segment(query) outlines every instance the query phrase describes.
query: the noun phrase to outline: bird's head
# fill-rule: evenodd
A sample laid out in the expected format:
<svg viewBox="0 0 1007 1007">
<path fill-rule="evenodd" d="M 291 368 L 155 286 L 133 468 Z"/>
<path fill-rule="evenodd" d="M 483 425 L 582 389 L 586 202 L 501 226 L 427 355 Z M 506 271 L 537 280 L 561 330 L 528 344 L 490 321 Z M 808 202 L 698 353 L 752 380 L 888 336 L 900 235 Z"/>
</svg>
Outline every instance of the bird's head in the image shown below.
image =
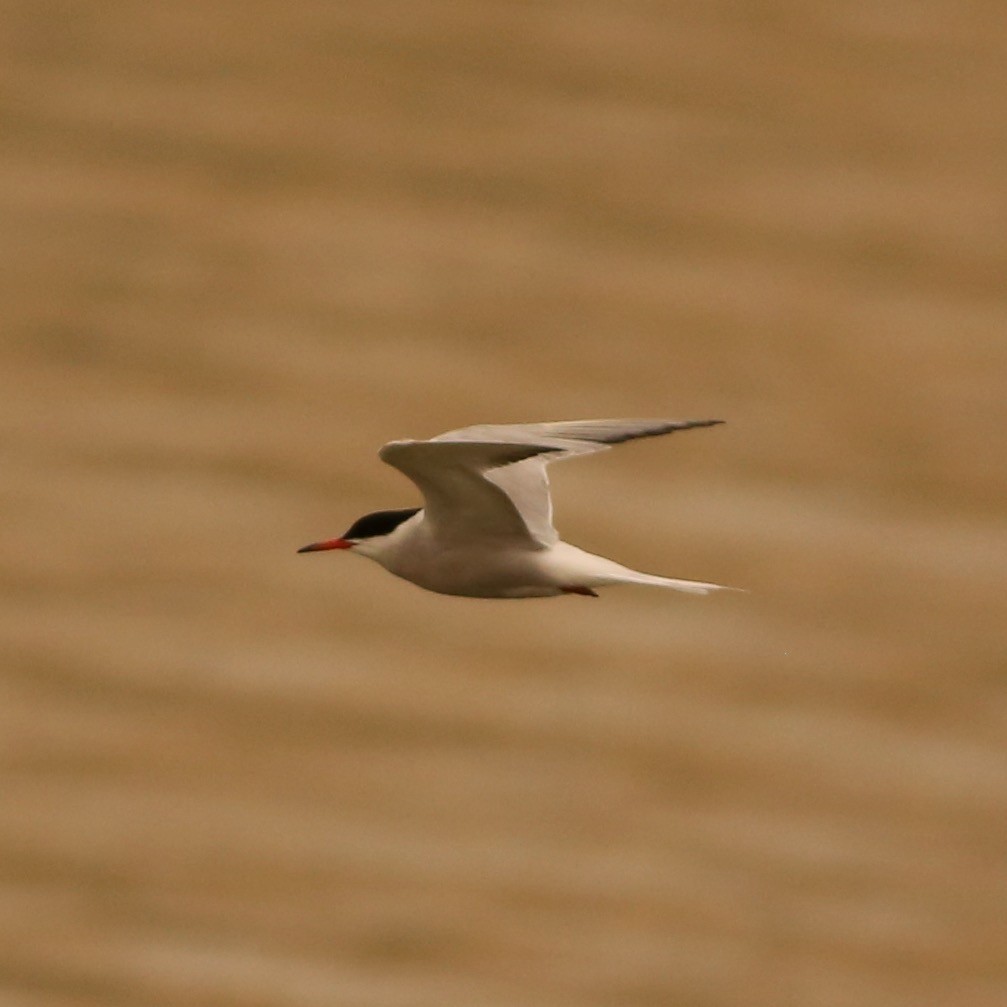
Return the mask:
<svg viewBox="0 0 1007 1007">
<path fill-rule="evenodd" d="M 390 537 L 400 525 L 418 512 L 419 508 L 381 511 L 368 514 L 355 521 L 341 537 L 309 544 L 297 551 L 303 553 L 339 549 L 352 549 L 362 555 L 373 557 L 379 554 Z"/>
</svg>

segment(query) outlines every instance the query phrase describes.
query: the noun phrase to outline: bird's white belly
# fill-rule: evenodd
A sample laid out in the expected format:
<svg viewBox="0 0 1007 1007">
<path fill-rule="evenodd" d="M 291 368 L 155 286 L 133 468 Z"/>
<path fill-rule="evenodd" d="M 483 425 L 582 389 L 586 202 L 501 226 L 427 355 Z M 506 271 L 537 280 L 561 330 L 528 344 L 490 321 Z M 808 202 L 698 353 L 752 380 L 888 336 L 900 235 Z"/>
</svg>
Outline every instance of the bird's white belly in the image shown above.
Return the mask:
<svg viewBox="0 0 1007 1007">
<path fill-rule="evenodd" d="M 450 595 L 491 598 L 515 598 L 555 596 L 562 593 L 562 588 L 549 573 L 542 561 L 549 550 L 480 548 L 471 546 L 448 548 L 433 544 L 419 543 L 413 540 L 409 550 L 395 555 L 378 559 L 390 572 L 430 591 Z"/>
</svg>

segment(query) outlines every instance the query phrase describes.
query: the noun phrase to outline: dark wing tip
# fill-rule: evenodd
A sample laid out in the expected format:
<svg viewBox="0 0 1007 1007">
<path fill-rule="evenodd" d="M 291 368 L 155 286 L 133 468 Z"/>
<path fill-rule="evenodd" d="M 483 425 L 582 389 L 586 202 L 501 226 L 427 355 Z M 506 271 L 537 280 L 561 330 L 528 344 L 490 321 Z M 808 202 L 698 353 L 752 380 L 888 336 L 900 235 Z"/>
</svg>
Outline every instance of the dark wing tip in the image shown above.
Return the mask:
<svg viewBox="0 0 1007 1007">
<path fill-rule="evenodd" d="M 703 419 L 705 420 L 656 421 L 652 427 L 645 429 L 639 429 L 618 433 L 599 439 L 599 443 L 620 444 L 632 440 L 665 435 L 676 431 L 696 428 L 709 427 L 722 424 L 726 421 L 719 419 Z"/>
</svg>

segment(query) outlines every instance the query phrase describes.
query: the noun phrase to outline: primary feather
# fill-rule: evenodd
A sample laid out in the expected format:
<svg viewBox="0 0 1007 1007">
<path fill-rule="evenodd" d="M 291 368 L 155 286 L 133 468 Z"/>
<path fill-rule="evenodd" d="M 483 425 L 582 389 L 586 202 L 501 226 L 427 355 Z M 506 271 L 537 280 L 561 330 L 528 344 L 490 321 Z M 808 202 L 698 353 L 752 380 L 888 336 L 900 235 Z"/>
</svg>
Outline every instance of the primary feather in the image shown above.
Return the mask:
<svg viewBox="0 0 1007 1007">
<path fill-rule="evenodd" d="M 413 474 L 386 455 L 387 450 L 401 444 L 439 446 L 478 443 L 484 447 L 467 458 L 476 464 L 480 478 L 498 489 L 517 512 L 531 538 L 543 545 L 552 545 L 560 539 L 553 523 L 553 512 L 547 470 L 549 462 L 605 450 L 630 440 L 663 435 L 679 430 L 717 425 L 721 420 L 602 419 L 511 425 L 477 425 L 446 432 L 427 441 L 394 442 L 382 449 L 381 456 L 413 479 L 429 501 L 427 490 Z M 452 477 L 441 474 L 436 477 L 445 483 Z M 525 455 L 520 453 L 520 446 L 531 448 Z M 460 451 L 455 457 L 460 461 L 466 456 Z M 514 449 L 514 455 L 507 455 L 507 447 Z M 446 451 L 443 468 L 449 464 Z"/>
</svg>

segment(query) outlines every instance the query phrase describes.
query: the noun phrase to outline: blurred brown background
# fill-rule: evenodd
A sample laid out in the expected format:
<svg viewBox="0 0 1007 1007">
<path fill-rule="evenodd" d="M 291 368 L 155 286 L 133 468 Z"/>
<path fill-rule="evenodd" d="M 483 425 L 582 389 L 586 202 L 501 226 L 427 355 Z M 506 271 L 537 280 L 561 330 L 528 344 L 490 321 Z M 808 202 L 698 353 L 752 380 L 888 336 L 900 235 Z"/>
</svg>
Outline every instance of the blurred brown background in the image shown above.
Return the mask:
<svg viewBox="0 0 1007 1007">
<path fill-rule="evenodd" d="M 1007 649 L 1004 632 L 1007 261 L 1004 23 L 999 3 L 602 2 L 31 2 L 1 7 L 0 172 L 2 507 L 0 641 L 0 989 L 4 1005 L 233 1005 L 237 1007 L 728 1007 L 991 1007 L 1007 1002 Z M 300 544 L 339 533 L 363 511 L 415 504 L 414 488 L 375 458 L 382 442 L 466 424 L 620 415 L 723 416 L 729 425 L 635 445 L 554 471 L 559 527 L 574 542 L 651 571 L 747 586 L 750 594 L 702 599 L 630 587 L 587 598 L 490 603 L 429 595 L 347 555 L 295 556 Z"/>
</svg>

